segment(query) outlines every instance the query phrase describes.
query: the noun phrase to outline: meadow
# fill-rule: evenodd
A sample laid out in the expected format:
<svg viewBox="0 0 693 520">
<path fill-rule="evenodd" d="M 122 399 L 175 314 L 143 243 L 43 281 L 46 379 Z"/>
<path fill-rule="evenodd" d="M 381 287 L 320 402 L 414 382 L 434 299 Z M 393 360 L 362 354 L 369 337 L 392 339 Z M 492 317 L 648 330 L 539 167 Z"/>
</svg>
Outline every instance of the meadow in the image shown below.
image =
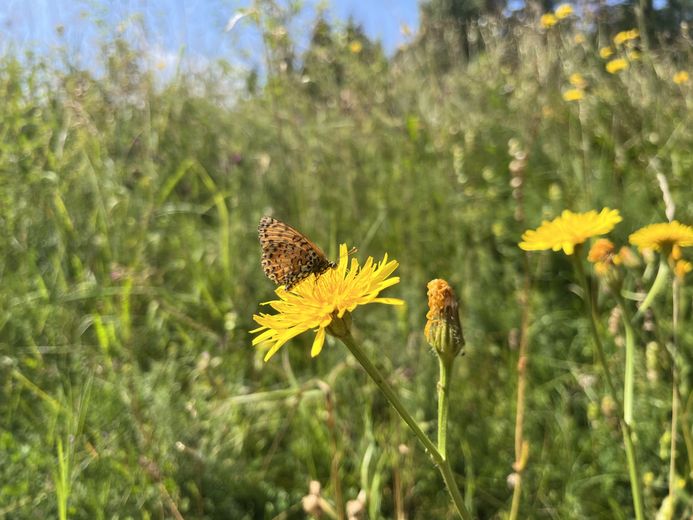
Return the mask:
<svg viewBox="0 0 693 520">
<path fill-rule="evenodd" d="M 645 519 L 693 517 L 692 274 L 670 274 L 649 308 L 626 326 L 620 304 L 634 313 L 656 279 L 659 255 L 630 246 L 634 261 L 622 269 L 622 297 L 610 289 L 586 259 L 589 242 L 575 253 L 521 250 L 522 233 L 569 211 L 617 209 L 623 218 L 607 236 L 620 248 L 639 227 L 674 219 L 693 225 L 693 82 L 688 76 L 693 56 L 689 29 L 664 36 L 582 19 L 574 13 L 540 19 L 538 12 L 515 18 L 481 18 L 469 26 L 463 49 L 446 30 L 425 25 L 391 58 L 352 24 L 334 27 L 316 20 L 309 48 L 296 52 L 286 12 L 261 8 L 249 17 L 262 36 L 263 71 L 248 71 L 221 60 L 198 72 L 182 67 L 164 81 L 128 32 L 105 34 L 99 54 L 101 74 L 74 67 L 67 50 L 57 60 L 8 50 L 0 61 L 0 518 L 306 518 L 302 503 L 315 480 L 328 507 L 321 517 L 346 519 L 345 503 L 362 495 L 362 518 L 453 518 L 450 495 L 429 456 L 343 344 L 328 335 L 322 353 L 311 358 L 312 332 L 293 338 L 265 363 L 263 348 L 251 345 L 261 303 L 276 299 L 274 284 L 262 273 L 257 228 L 261 216 L 272 215 L 304 232 L 334 260 L 342 243 L 358 248 L 351 258 L 395 259 L 400 281 L 382 294 L 405 301 L 404 306 L 370 305 L 354 310 L 352 332 L 429 437 L 436 434 L 438 362 L 425 337 L 428 281 L 443 277 L 457 290 L 466 345 L 451 374 L 448 449 L 451 467 L 467 508 L 475 518 L 637 518 L 619 408 L 626 378 L 632 379 L 632 434 Z M 610 394 L 584 302 L 591 308 L 617 395 Z M 587 289 L 574 276 L 576 254 L 587 273 Z M 632 364 L 625 363 L 628 340 L 634 345 Z"/>
</svg>

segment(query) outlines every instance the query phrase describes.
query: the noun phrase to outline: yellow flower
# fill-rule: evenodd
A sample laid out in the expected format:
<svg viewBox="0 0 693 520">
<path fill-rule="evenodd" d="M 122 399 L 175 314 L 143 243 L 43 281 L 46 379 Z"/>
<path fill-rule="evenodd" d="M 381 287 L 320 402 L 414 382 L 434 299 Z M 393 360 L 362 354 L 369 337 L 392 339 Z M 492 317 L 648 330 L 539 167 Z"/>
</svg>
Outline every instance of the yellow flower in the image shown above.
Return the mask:
<svg viewBox="0 0 693 520">
<path fill-rule="evenodd" d="M 669 223 L 661 223 L 648 225 L 638 230 L 629 236 L 629 242 L 633 245 L 637 246 L 640 250 L 648 249 L 656 251 L 665 251 L 668 255 L 676 247 L 686 247 L 693 246 L 693 227 L 681 224 L 677 221 L 673 221 Z"/>
<path fill-rule="evenodd" d="M 599 54 L 602 59 L 606 59 L 610 57 L 613 53 L 614 52 L 612 48 L 610 47 L 603 47 L 599 49 Z"/>
<path fill-rule="evenodd" d="M 618 265 L 621 263 L 621 259 L 619 255 L 615 253 L 615 246 L 609 239 L 597 239 L 590 249 L 588 255 L 588 261 L 595 264 L 595 271 L 597 274 L 602 276 L 607 274 L 613 265 Z"/>
<path fill-rule="evenodd" d="M 588 261 L 594 263 L 599 262 L 610 261 L 614 256 L 615 246 L 610 240 L 601 238 L 595 241 L 588 254 Z"/>
<path fill-rule="evenodd" d="M 349 44 L 349 49 L 352 53 L 357 54 L 361 52 L 363 48 L 363 46 L 361 42 L 357 40 L 353 41 Z"/>
<path fill-rule="evenodd" d="M 444 279 L 434 279 L 427 284 L 429 310 L 426 315 L 427 321 L 424 332 L 427 341 L 442 358 L 452 359 L 463 350 L 465 342 L 458 312 L 458 301 L 452 287 Z"/>
<path fill-rule="evenodd" d="M 613 39 L 615 45 L 617 46 L 621 45 L 626 42 L 639 38 L 639 32 L 636 28 L 628 31 L 622 31 L 616 34 Z"/>
<path fill-rule="evenodd" d="M 681 70 L 675 73 L 672 79 L 675 84 L 680 85 L 688 82 L 689 80 L 689 73 L 686 71 Z"/>
<path fill-rule="evenodd" d="M 599 213 L 593 210 L 583 213 L 574 213 L 565 209 L 560 216 L 551 221 L 544 221 L 538 229 L 526 231 L 522 236 L 522 240 L 519 244 L 520 248 L 527 251 L 538 250 L 549 250 L 558 251 L 562 249 L 566 255 L 572 255 L 576 245 L 584 243 L 588 238 L 601 235 L 610 232 L 616 224 L 622 220 L 618 210 L 612 210 L 605 208 Z"/>
<path fill-rule="evenodd" d="M 555 25 L 558 21 L 557 17 L 552 13 L 546 13 L 540 17 L 540 24 L 542 28 L 549 28 Z"/>
<path fill-rule="evenodd" d="M 587 82 L 584 78 L 580 73 L 574 73 L 570 75 L 569 80 L 570 84 L 577 88 L 582 89 L 586 88 L 587 84 Z"/>
<path fill-rule="evenodd" d="M 617 58 L 608 62 L 606 65 L 606 69 L 610 74 L 614 74 L 629 67 L 628 63 L 625 59 L 621 58 Z"/>
<path fill-rule="evenodd" d="M 275 290 L 279 299 L 266 303 L 278 312 L 272 315 L 261 313 L 252 317 L 261 326 L 250 333 L 259 333 L 252 341 L 253 345 L 271 343 L 270 347 L 264 358 L 266 362 L 289 340 L 309 330 L 316 330 L 316 335 L 312 345 L 311 356 L 315 357 L 321 352 L 327 330 L 331 327 L 344 327 L 343 321 L 356 307 L 370 303 L 380 303 L 400 306 L 404 301 L 394 298 L 377 298 L 380 291 L 398 283 L 399 277 L 389 277 L 399 265 L 395 260 L 388 261 L 387 253 L 377 265 L 370 256 L 361 267 L 354 257 L 348 267 L 348 249 L 344 243 L 340 247 L 340 260 L 338 266 L 316 277 L 313 273 L 288 292 L 281 286 Z"/>
<path fill-rule="evenodd" d="M 685 275 L 693 270 L 693 266 L 691 263 L 684 260 L 678 260 L 675 264 L 674 268 L 674 272 L 677 278 L 682 279 L 686 276 Z"/>
<path fill-rule="evenodd" d="M 574 37 L 574 43 L 578 45 L 585 43 L 586 41 L 585 35 L 582 33 L 576 33 Z"/>
<path fill-rule="evenodd" d="M 561 4 L 556 8 L 555 13 L 556 18 L 560 20 L 565 18 L 573 14 L 573 9 L 571 5 L 569 4 Z"/>
<path fill-rule="evenodd" d="M 636 61 L 640 59 L 641 55 L 639 51 L 635 50 L 628 50 L 627 55 L 628 59 L 632 61 Z"/>
<path fill-rule="evenodd" d="M 565 101 L 578 101 L 583 99 L 585 95 L 583 89 L 574 88 L 573 89 L 569 89 L 564 92 L 562 96 Z"/>
</svg>

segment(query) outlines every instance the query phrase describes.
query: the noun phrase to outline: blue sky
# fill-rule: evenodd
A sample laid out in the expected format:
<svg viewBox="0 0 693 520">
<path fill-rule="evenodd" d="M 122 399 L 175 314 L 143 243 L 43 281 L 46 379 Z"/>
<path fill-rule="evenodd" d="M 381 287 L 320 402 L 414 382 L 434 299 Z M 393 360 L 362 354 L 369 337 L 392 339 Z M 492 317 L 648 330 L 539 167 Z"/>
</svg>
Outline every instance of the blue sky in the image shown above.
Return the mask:
<svg viewBox="0 0 693 520">
<path fill-rule="evenodd" d="M 225 58 L 235 61 L 243 49 L 246 62 L 252 62 L 260 50 L 250 24 L 245 20 L 239 21 L 230 32 L 225 30 L 228 22 L 239 10 L 251 5 L 251 0 L 0 0 L 0 50 L 31 48 L 42 54 L 50 54 L 58 45 L 66 44 L 72 58 L 82 65 L 88 66 L 100 37 L 114 32 L 120 23 L 138 14 L 143 16 L 145 32 L 140 31 L 131 37 L 143 38 L 153 55 L 160 55 L 162 59 L 174 59 L 183 51 L 188 58 L 210 59 Z M 418 25 L 418 4 L 416 0 L 333 0 L 329 2 L 305 0 L 303 15 L 297 19 L 293 28 L 294 34 L 308 35 L 318 5 L 328 5 L 328 15 L 332 21 L 346 21 L 350 16 L 363 26 L 368 36 L 382 41 L 387 53 L 391 53 L 406 40 L 401 27 L 407 26 L 415 31 Z M 63 35 L 59 36 L 55 29 L 62 26 Z"/>
</svg>

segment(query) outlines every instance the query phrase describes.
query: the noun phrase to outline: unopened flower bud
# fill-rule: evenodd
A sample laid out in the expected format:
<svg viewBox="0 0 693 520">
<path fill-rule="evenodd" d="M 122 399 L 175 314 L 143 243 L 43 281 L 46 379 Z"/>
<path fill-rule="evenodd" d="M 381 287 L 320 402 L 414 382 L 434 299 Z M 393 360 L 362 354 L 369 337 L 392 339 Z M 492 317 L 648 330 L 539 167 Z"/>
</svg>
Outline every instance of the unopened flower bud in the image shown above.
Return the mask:
<svg viewBox="0 0 693 520">
<path fill-rule="evenodd" d="M 445 280 L 435 279 L 427 284 L 429 310 L 426 316 L 427 320 L 424 332 L 427 342 L 435 349 L 439 356 L 448 360 L 452 359 L 462 351 L 465 343 L 462 328 L 459 317 L 458 301 L 452 288 Z"/>
</svg>

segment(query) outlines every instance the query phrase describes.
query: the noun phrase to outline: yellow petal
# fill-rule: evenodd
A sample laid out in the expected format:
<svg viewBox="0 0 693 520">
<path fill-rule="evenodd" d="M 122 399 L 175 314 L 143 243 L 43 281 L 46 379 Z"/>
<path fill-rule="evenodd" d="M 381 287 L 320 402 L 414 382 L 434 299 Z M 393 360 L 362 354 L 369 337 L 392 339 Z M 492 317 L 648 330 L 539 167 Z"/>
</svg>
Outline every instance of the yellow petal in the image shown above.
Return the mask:
<svg viewBox="0 0 693 520">
<path fill-rule="evenodd" d="M 311 350 L 311 357 L 316 357 L 322 350 L 325 338 L 325 328 L 320 327 L 318 331 L 313 342 Z"/>
</svg>

